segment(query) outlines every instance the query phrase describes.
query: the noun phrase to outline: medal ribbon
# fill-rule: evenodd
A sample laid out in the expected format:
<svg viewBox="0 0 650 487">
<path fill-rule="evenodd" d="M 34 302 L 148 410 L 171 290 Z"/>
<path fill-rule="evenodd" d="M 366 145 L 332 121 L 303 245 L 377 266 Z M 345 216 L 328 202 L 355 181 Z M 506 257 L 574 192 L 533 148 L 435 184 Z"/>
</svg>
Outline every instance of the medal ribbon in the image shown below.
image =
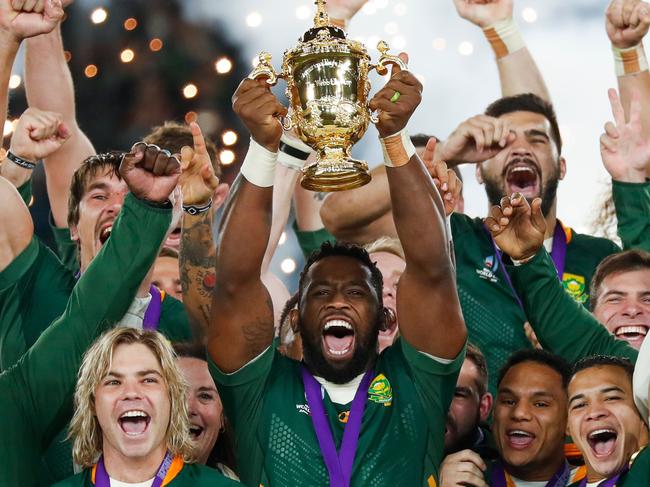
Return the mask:
<svg viewBox="0 0 650 487">
<path fill-rule="evenodd" d="M 337 454 L 332 432 L 329 425 L 325 411 L 322 397 L 321 386 L 307 369 L 303 366 L 302 373 L 303 383 L 312 421 L 324 461 L 329 473 L 330 487 L 346 487 L 350 485 L 353 464 L 356 453 L 363 415 L 365 408 L 369 386 L 373 373 L 372 369 L 365 373 L 358 387 L 351 405 L 349 416 L 345 428 L 340 450 Z"/>
<path fill-rule="evenodd" d="M 155 285 L 151 285 L 149 291 L 152 297 L 150 302 L 146 310 L 143 320 L 143 329 L 153 330 L 157 330 L 159 323 L 161 312 L 161 306 L 162 298 L 161 293 Z"/>
<path fill-rule="evenodd" d="M 556 226 L 554 232 L 551 256 L 553 261 L 560 281 L 561 281 L 564 273 L 567 248 L 567 239 L 566 234 L 559 220 L 557 220 Z M 521 309 L 524 310 L 523 302 L 521 300 L 512 283 L 512 281 L 503 263 L 502 253 L 498 248 L 494 240 L 488 232 L 488 235 L 492 243 L 496 257 L 505 279 Z"/>
<path fill-rule="evenodd" d="M 505 470 L 500 460 L 495 465 L 492 472 L 491 487 L 515 487 L 514 482 Z M 570 477 L 570 469 L 566 459 L 563 464 L 555 473 L 547 483 L 545 487 L 566 487 Z"/>
<path fill-rule="evenodd" d="M 161 487 L 174 460 L 174 458 L 168 450 L 157 472 L 151 487 Z M 103 458 L 102 455 L 96 465 L 95 478 L 95 487 L 110 487 L 110 478 L 105 469 Z"/>
<path fill-rule="evenodd" d="M 626 466 L 623 470 L 613 477 L 608 479 L 603 480 L 602 482 L 598 483 L 598 487 L 616 487 L 616 483 L 618 482 L 619 478 L 629 470 L 629 466 Z M 580 483 L 578 487 L 586 487 L 587 483 L 587 478 L 585 477 Z"/>
</svg>

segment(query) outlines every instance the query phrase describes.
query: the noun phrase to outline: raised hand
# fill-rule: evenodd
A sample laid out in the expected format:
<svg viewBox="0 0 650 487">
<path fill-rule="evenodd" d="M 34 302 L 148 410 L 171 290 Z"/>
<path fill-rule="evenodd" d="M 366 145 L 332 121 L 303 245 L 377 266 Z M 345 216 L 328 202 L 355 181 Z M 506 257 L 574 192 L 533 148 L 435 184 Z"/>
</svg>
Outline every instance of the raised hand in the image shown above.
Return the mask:
<svg viewBox="0 0 650 487">
<path fill-rule="evenodd" d="M 201 130 L 198 124 L 193 122 L 189 125 L 193 136 L 193 148 L 186 146 L 181 149 L 181 175 L 179 181 L 182 193 L 183 204 L 188 205 L 203 205 L 208 203 L 213 196 L 218 185 L 219 181 L 215 174 L 205 143 Z"/>
<path fill-rule="evenodd" d="M 358 11 L 363 7 L 367 0 L 327 0 L 326 8 L 329 15 L 330 19 L 343 21 L 347 23 L 351 20 Z"/>
<path fill-rule="evenodd" d="M 61 0 L 37 0 L 36 2 L 25 0 L 0 0 L 0 29 L 13 38 L 17 43 L 23 39 L 34 36 L 51 32 L 62 19 L 64 14 L 62 6 Z"/>
<path fill-rule="evenodd" d="M 491 234 L 498 247 L 513 259 L 518 260 L 525 260 L 535 255 L 543 244 L 546 228 L 546 223 L 541 210 L 541 198 L 534 199 L 531 206 L 521 193 L 515 193 L 509 197 L 507 196 L 501 199 L 500 206 L 493 206 L 490 211 L 490 215 L 484 220 L 484 224 Z"/>
<path fill-rule="evenodd" d="M 61 115 L 56 113 L 43 111 L 33 108 L 28 108 L 20 117 L 11 140 L 10 152 L 23 159 L 32 162 L 44 159 L 58 150 L 70 136 L 70 132 L 64 123 Z"/>
<path fill-rule="evenodd" d="M 460 124 L 445 141 L 440 143 L 436 155 L 439 159 L 457 164 L 467 162 L 474 163 L 483 162 L 495 156 L 517 137 L 511 132 L 508 123 L 504 120 L 484 115 L 477 115 Z"/>
<path fill-rule="evenodd" d="M 163 150 L 154 145 L 138 142 L 132 147 L 131 151 L 124 156 L 121 163 L 119 172 L 133 194 L 140 199 L 161 204 L 168 201 L 178 182 L 180 174 L 180 164 L 176 157 L 170 155 L 169 151 Z"/>
<path fill-rule="evenodd" d="M 461 450 L 463 451 L 448 455 L 444 460 L 440 468 L 440 487 L 455 487 L 459 486 L 482 487 L 488 487 L 484 477 L 484 472 L 486 468 L 485 463 L 478 454 L 470 450 Z"/>
<path fill-rule="evenodd" d="M 463 18 L 482 28 L 488 27 L 499 21 L 506 20 L 513 17 L 513 0 L 454 0 L 455 7 L 459 15 Z"/>
<path fill-rule="evenodd" d="M 606 31 L 613 46 L 622 49 L 632 47 L 640 43 L 647 33 L 650 26 L 650 6 L 642 0 L 612 0 L 606 11 Z"/>
<path fill-rule="evenodd" d="M 247 78 L 241 82 L 233 97 L 233 109 L 246 126 L 254 140 L 271 152 L 277 152 L 283 130 L 279 117 L 287 115 L 287 108 L 283 106 L 271 92 L 270 87 L 265 79 L 252 80 Z"/>
<path fill-rule="evenodd" d="M 641 120 L 641 104 L 638 91 L 633 93 L 630 108 L 629 123 L 625 119 L 624 110 L 616 90 L 611 88 L 608 93 L 614 119 L 614 123 L 610 121 L 605 124 L 605 131 L 600 138 L 601 158 L 606 169 L 614 180 L 622 182 L 631 182 L 644 183 L 646 175 L 646 168 L 650 166 L 650 141 L 643 135 Z"/>
<path fill-rule="evenodd" d="M 381 138 L 393 135 L 404 129 L 414 111 L 421 102 L 422 85 L 416 77 L 408 71 L 403 71 L 396 65 L 392 65 L 391 77 L 387 84 L 369 101 L 369 106 L 372 111 L 379 110 L 378 121 L 376 126 Z M 408 62 L 408 56 L 402 52 L 399 56 L 404 62 Z M 399 92 L 398 100 L 394 99 Z"/>
<path fill-rule="evenodd" d="M 422 160 L 433 180 L 436 187 L 440 193 L 445 207 L 445 213 L 448 217 L 454 210 L 460 197 L 462 187 L 462 183 L 456 174 L 452 169 L 448 169 L 446 163 L 442 161 L 435 161 L 434 157 L 436 145 L 436 138 L 430 138 L 424 151 Z"/>
</svg>

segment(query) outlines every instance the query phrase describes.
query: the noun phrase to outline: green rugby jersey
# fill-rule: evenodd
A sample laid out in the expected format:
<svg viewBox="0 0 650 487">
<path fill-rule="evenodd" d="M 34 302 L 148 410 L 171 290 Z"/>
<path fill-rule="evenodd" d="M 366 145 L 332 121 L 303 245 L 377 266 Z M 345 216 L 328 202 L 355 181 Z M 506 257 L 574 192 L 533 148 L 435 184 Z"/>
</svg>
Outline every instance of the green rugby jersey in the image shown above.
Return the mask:
<svg viewBox="0 0 650 487">
<path fill-rule="evenodd" d="M 628 472 L 622 475 L 616 483 L 614 487 L 647 487 L 650 483 L 650 449 L 646 447 L 637 456 Z M 567 487 L 580 487 L 580 482 L 579 480 L 567 485 Z"/>
<path fill-rule="evenodd" d="M 319 249 L 322 244 L 326 241 L 335 241 L 335 238 L 324 228 L 314 231 L 303 231 L 299 230 L 296 223 L 294 223 L 293 228 L 297 238 L 297 240 L 306 259 L 315 251 Z"/>
<path fill-rule="evenodd" d="M 34 345 L 11 367 L 0 374 L 0 410 L 3 416 L 0 425 L 0 485 L 27 487 L 42 485 L 37 480 L 43 450 L 71 418 L 73 393 L 82 356 L 94 340 L 125 313 L 141 282 L 156 257 L 158 247 L 171 220 L 171 211 L 151 207 L 129 194 L 114 227 L 114 234 L 120 238 L 109 240 L 72 291 L 64 312 L 38 339 Z M 112 282 L 111 286 L 101 285 L 105 282 Z"/>
<path fill-rule="evenodd" d="M 504 269 L 501 269 L 491 240 L 484 227 L 482 219 L 453 213 L 451 221 L 456 261 L 458 293 L 469 336 L 469 341 L 477 345 L 485 354 L 489 371 L 489 389 L 495 394 L 498 371 L 512 353 L 523 348 L 532 348 L 525 335 L 523 325 L 527 320 L 504 276 Z M 620 250 L 614 243 L 608 240 L 584 235 L 565 229 L 568 243 L 564 273 L 562 283 L 566 291 L 578 302 L 586 306 L 589 298 L 589 284 L 596 267 L 603 258 Z"/>
<path fill-rule="evenodd" d="M 640 248 L 650 252 L 650 180 L 643 183 L 627 183 L 612 181 L 613 196 L 618 224 L 618 234 L 622 241 L 625 249 L 636 248 Z"/>
<path fill-rule="evenodd" d="M 219 472 L 203 465 L 191 464 L 185 464 L 180 473 L 164 486 L 179 487 L 218 487 L 241 486 L 241 483 L 235 481 L 227 478 Z M 75 475 L 55 484 L 51 487 L 92 487 L 95 485 L 92 480 L 91 469 L 86 469 L 82 473 Z"/>
<path fill-rule="evenodd" d="M 375 366 L 363 419 L 352 473 L 351 486 L 367 487 L 400 486 L 427 486 L 436 480 L 444 448 L 445 417 L 454 393 L 457 377 L 465 356 L 464 349 L 453 362 L 445 365 L 417 351 L 401 338 L 381 354 Z M 301 363 L 282 356 L 272 346 L 255 360 L 233 374 L 224 374 L 209 360 L 211 374 L 217 384 L 226 414 L 232 423 L 236 440 L 238 472 L 243 483 L 251 487 L 296 486 L 328 486 L 329 479 L 310 416 L 301 375 Z M 349 405 L 334 404 L 325 391 L 324 405 L 337 449 L 341 444 Z"/>
<path fill-rule="evenodd" d="M 529 320 L 543 348 L 564 358 L 571 363 L 592 355 L 609 355 L 625 357 L 635 363 L 639 353 L 625 341 L 616 339 L 590 312 L 569 298 L 558 281 L 553 262 L 545 249 L 541 248 L 535 256 L 527 263 L 519 266 L 510 266 L 509 270 L 515 287 L 521 298 Z"/>
</svg>

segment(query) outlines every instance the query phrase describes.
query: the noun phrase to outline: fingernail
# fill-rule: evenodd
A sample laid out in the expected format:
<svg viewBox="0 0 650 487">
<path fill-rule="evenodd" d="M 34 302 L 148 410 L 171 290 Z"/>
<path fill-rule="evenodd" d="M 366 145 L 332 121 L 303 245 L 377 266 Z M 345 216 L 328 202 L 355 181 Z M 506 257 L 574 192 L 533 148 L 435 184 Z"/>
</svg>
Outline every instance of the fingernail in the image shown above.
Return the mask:
<svg viewBox="0 0 650 487">
<path fill-rule="evenodd" d="M 442 188 L 443 191 L 447 191 L 448 189 L 448 185 L 447 183 L 443 183 Z"/>
</svg>

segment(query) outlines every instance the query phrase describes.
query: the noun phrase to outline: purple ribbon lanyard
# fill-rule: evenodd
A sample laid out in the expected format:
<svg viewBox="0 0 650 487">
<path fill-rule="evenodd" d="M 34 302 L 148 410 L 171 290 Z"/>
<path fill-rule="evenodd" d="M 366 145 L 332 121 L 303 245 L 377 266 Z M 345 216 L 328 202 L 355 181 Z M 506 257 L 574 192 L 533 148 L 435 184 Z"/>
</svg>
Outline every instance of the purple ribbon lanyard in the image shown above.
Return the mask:
<svg viewBox="0 0 650 487">
<path fill-rule="evenodd" d="M 613 477 L 603 480 L 596 485 L 599 487 L 616 487 L 616 484 L 621 476 L 629 470 L 629 466 L 626 466 L 623 470 Z M 578 487 L 586 487 L 588 479 L 585 476 L 581 481 Z"/>
<path fill-rule="evenodd" d="M 168 450 L 157 472 L 153 482 L 152 487 L 161 487 L 166 476 L 173 461 L 173 457 Z M 110 487 L 110 478 L 107 473 L 104 465 L 103 456 L 101 456 L 97 464 L 95 475 L 95 487 Z"/>
<path fill-rule="evenodd" d="M 355 394 L 345 428 L 340 450 L 338 454 L 325 411 L 322 397 L 321 386 L 304 366 L 302 372 L 303 383 L 312 421 L 324 461 L 329 473 L 330 487 L 348 487 L 351 481 L 352 469 L 356 453 L 364 411 L 366 403 L 368 390 L 373 373 L 372 369 L 367 371 L 364 375 Z"/>
<path fill-rule="evenodd" d="M 545 487 L 566 487 L 567 484 L 570 478 L 570 469 L 566 460 L 563 464 L 555 473 L 547 483 Z M 491 487 L 507 487 L 507 483 L 505 470 L 501 461 L 497 461 L 492 472 L 492 478 Z"/>
<path fill-rule="evenodd" d="M 150 288 L 151 300 L 146 310 L 143 320 L 143 329 L 153 330 L 157 330 L 159 324 L 161 312 L 161 294 L 157 287 L 151 284 Z"/>
<path fill-rule="evenodd" d="M 567 248 L 566 234 L 559 220 L 558 219 L 554 232 L 551 256 L 553 261 L 560 281 L 561 281 L 564 273 Z M 515 289 L 511 279 L 504 265 L 502 257 L 502 253 L 498 248 L 494 240 L 486 229 L 486 231 L 492 243 L 496 258 L 505 278 L 506 282 L 510 288 L 521 309 L 524 310 L 523 303 Z"/>
</svg>

